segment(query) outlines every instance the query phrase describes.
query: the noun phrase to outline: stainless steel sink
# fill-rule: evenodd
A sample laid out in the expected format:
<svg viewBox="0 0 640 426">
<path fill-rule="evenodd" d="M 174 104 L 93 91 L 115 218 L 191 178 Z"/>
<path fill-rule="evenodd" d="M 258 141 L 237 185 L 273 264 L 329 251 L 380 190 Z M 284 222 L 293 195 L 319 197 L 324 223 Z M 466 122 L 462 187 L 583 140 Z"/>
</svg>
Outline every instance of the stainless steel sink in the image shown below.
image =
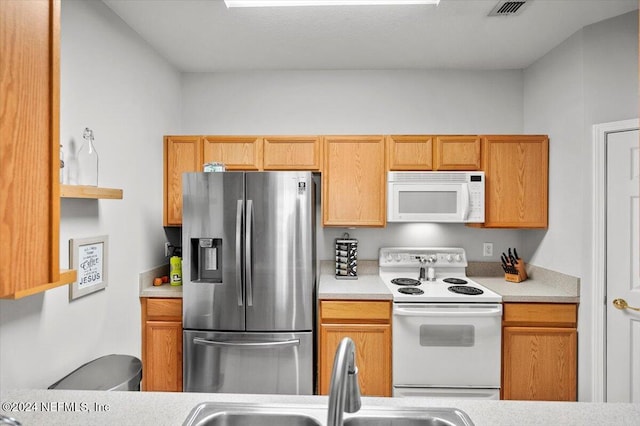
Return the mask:
<svg viewBox="0 0 640 426">
<path fill-rule="evenodd" d="M 229 403 L 201 403 L 192 410 L 183 425 L 188 426 L 238 426 L 242 425 L 269 426 L 325 426 L 327 421 L 327 407 L 322 405 L 306 404 L 285 404 L 281 405 L 271 404 Z M 369 407 L 365 406 L 355 414 L 345 414 L 343 425 L 349 426 L 473 426 L 473 423 L 464 411 L 453 408 L 377 407 Z"/>
<path fill-rule="evenodd" d="M 300 414 L 282 414 L 260 413 L 253 413 L 224 412 L 211 415 L 194 424 L 196 425 L 209 426 L 236 426 L 253 425 L 276 426 L 322 426 L 319 422 L 312 417 Z"/>
<path fill-rule="evenodd" d="M 326 420 L 326 410 L 323 406 L 301 405 L 244 404 L 202 403 L 195 407 L 190 413 L 183 426 L 243 426 L 247 425 L 266 426 L 322 426 Z"/>
<path fill-rule="evenodd" d="M 364 410 L 344 420 L 344 426 L 446 426 L 472 426 L 473 424 L 465 412 L 455 409 L 447 408 L 441 409 L 411 410 L 407 410 L 400 408 L 386 409 L 382 413 L 366 415 Z"/>
</svg>

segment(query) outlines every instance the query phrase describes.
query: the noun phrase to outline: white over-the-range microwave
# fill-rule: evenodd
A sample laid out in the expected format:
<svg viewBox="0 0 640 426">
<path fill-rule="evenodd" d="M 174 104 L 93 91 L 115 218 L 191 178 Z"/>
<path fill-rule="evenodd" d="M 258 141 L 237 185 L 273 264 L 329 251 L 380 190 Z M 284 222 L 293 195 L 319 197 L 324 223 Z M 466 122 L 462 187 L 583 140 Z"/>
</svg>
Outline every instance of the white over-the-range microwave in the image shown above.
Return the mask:
<svg viewBox="0 0 640 426">
<path fill-rule="evenodd" d="M 460 223 L 482 223 L 485 219 L 485 179 L 484 172 L 478 171 L 470 172 L 466 171 L 462 172 L 437 171 L 435 172 L 389 172 L 387 182 L 387 222 L 437 222 Z"/>
</svg>

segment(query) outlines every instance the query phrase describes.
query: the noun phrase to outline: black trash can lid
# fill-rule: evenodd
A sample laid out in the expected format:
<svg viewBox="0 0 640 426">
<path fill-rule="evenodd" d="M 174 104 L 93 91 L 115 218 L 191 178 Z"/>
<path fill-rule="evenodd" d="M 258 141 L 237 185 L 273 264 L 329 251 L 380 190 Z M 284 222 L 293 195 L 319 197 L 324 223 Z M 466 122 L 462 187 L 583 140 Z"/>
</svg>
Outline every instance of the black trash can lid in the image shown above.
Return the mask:
<svg viewBox="0 0 640 426">
<path fill-rule="evenodd" d="M 49 387 L 49 389 L 94 390 L 112 390 L 120 388 L 129 383 L 135 384 L 139 384 L 142 376 L 142 362 L 137 358 L 132 356 L 126 355 L 111 354 L 98 358 L 83 365 Z"/>
</svg>

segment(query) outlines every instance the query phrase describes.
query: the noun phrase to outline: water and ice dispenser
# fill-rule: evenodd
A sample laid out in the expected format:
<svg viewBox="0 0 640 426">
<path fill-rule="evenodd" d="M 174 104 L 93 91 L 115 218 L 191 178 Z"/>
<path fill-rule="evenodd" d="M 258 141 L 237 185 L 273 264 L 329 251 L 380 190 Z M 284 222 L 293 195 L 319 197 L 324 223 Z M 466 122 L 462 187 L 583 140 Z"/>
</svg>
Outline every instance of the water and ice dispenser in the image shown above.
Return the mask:
<svg viewBox="0 0 640 426">
<path fill-rule="evenodd" d="M 218 238 L 191 238 L 191 281 L 195 282 L 222 283 L 222 239 Z"/>
</svg>

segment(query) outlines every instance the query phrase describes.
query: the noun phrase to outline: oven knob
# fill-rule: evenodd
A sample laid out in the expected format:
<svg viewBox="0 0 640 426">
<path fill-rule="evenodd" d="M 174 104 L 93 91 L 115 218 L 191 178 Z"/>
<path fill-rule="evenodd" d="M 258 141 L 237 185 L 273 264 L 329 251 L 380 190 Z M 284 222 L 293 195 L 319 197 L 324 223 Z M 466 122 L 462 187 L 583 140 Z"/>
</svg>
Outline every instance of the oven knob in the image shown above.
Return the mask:
<svg viewBox="0 0 640 426">
<path fill-rule="evenodd" d="M 462 262 L 463 259 L 461 254 L 457 254 L 455 257 L 456 261 L 458 262 Z"/>
<path fill-rule="evenodd" d="M 400 254 L 394 254 L 393 256 L 395 261 L 398 262 L 400 262 L 401 259 Z"/>
<path fill-rule="evenodd" d="M 453 256 L 452 254 L 448 254 L 446 258 L 448 262 L 452 262 L 453 260 Z"/>
<path fill-rule="evenodd" d="M 385 257 L 385 259 L 387 262 L 391 262 L 392 258 L 391 254 L 389 253 L 387 253 Z"/>
</svg>

